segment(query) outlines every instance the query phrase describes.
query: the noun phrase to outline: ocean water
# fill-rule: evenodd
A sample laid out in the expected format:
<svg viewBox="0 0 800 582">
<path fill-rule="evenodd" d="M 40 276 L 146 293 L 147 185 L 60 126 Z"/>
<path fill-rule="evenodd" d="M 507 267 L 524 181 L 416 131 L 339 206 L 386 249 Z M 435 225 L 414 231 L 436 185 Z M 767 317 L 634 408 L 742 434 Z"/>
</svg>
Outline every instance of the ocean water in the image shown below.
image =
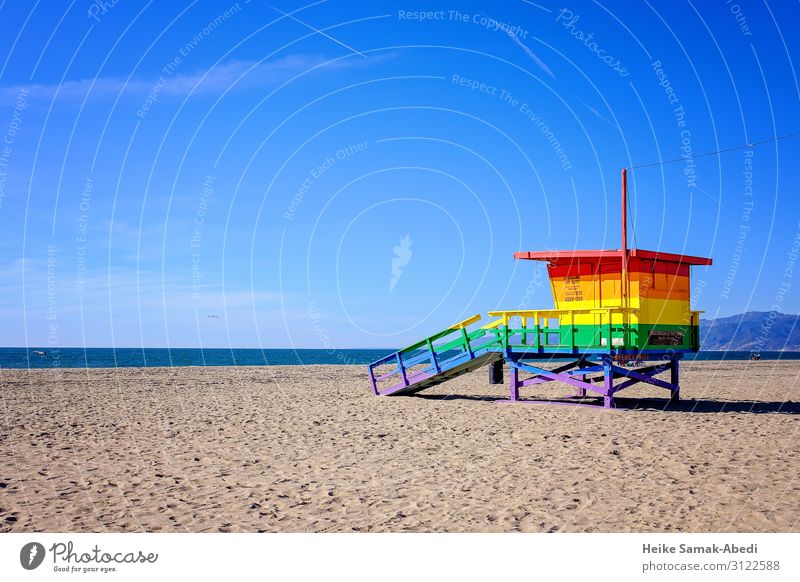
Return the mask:
<svg viewBox="0 0 800 582">
<path fill-rule="evenodd" d="M 363 365 L 381 358 L 393 350 L 387 349 L 350 349 L 346 350 L 292 349 L 243 349 L 153 348 L 0 348 L 0 368 L 88 368 L 145 367 L 295 365 L 324 364 L 356 364 Z"/>
<path fill-rule="evenodd" d="M 390 354 L 393 349 L 354 349 L 332 350 L 308 349 L 223 349 L 173 348 L 49 348 L 0 348 L 0 368 L 89 368 L 144 367 L 219 366 L 309 365 L 314 364 L 364 365 Z M 709 352 L 685 355 L 685 360 L 748 360 L 751 352 Z M 800 360 L 800 352 L 761 352 L 761 360 Z"/>
</svg>

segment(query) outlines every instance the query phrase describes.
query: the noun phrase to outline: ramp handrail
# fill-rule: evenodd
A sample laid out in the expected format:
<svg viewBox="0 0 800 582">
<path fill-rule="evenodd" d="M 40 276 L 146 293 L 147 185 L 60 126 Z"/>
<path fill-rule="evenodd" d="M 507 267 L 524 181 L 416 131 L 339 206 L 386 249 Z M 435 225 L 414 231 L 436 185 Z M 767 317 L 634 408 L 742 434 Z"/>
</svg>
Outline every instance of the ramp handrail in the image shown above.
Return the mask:
<svg viewBox="0 0 800 582">
<path fill-rule="evenodd" d="M 527 346 L 528 334 L 533 335 L 535 342 L 531 347 L 538 348 L 542 347 L 565 348 L 570 349 L 600 347 L 607 348 L 614 347 L 613 341 L 621 337 L 623 346 L 631 345 L 630 337 L 631 331 L 631 316 L 640 316 L 641 309 L 637 307 L 610 306 L 598 308 L 495 311 L 488 312 L 489 316 L 499 318 L 483 326 L 483 330 L 502 328 L 504 349 L 509 347 L 509 337 L 516 335 L 522 335 L 522 346 Z M 598 343 L 577 345 L 574 338 L 576 327 L 576 315 L 600 315 L 600 320 L 596 326 L 605 329 L 595 338 Z M 571 339 L 562 345 L 560 336 L 558 344 L 540 344 L 539 333 L 561 334 L 562 328 L 565 328 L 565 334 Z M 690 309 L 687 324 L 692 326 L 694 335 L 691 339 L 691 345 L 698 345 L 699 341 L 696 337 L 697 325 L 701 312 Z M 518 328 L 510 328 L 509 324 L 512 317 L 520 317 L 522 326 Z M 539 323 L 543 320 L 559 319 L 558 327 L 550 328 L 548 320 L 544 326 Z M 614 315 L 621 315 L 621 321 L 614 323 Z M 534 326 L 529 326 L 530 319 L 534 322 Z M 564 323 L 564 319 L 569 319 L 569 323 Z M 604 338 L 607 343 L 602 345 Z"/>
<path fill-rule="evenodd" d="M 452 360 L 463 358 L 467 353 L 472 359 L 475 349 L 487 348 L 489 343 L 473 346 L 472 342 L 486 335 L 487 331 L 483 328 L 479 328 L 471 332 L 467 330 L 468 326 L 481 320 L 481 314 L 476 314 L 422 340 L 386 356 L 369 364 L 368 368 L 374 394 L 379 395 L 377 383 L 398 375 L 405 386 L 412 384 L 415 376 L 423 375 L 430 372 L 439 373 Z M 379 376 L 375 377 L 375 369 L 379 367 L 393 364 L 394 368 Z M 433 343 L 457 332 L 459 336 L 437 345 Z M 410 368 L 428 363 L 427 367 L 409 374 Z M 457 354 L 446 357 L 445 354 L 458 349 Z"/>
</svg>

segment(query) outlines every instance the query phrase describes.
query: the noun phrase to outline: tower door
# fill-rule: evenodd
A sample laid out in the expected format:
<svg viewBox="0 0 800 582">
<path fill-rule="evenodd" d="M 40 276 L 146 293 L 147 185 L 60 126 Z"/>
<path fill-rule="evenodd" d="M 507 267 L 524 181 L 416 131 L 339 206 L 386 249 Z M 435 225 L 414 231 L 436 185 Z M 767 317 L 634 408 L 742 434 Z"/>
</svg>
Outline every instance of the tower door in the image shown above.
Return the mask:
<svg viewBox="0 0 800 582">
<path fill-rule="evenodd" d="M 600 265 L 599 271 L 600 279 L 600 307 L 611 307 L 621 305 L 621 270 L 619 266 L 611 265 Z"/>
</svg>

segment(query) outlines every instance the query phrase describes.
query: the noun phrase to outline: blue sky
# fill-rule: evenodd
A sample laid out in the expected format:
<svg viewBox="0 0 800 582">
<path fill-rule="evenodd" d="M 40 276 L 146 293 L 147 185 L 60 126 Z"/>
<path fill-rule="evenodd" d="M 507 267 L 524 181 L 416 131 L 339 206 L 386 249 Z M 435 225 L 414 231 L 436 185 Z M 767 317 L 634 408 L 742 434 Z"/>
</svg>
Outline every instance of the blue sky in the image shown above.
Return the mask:
<svg viewBox="0 0 800 582">
<path fill-rule="evenodd" d="M 438 2 L 132 2 L 4 2 L 0 7 L 0 267 L 2 346 L 398 347 L 477 312 L 552 306 L 546 275 L 535 264 L 512 260 L 514 250 L 618 248 L 620 168 L 685 157 L 675 164 L 634 169 L 629 176 L 635 243 L 644 248 L 714 257 L 714 266 L 694 270 L 696 308 L 718 317 L 750 310 L 800 311 L 800 271 L 792 264 L 800 244 L 798 137 L 708 158 L 698 154 L 800 131 L 800 91 L 795 64 L 800 62 L 800 46 L 792 28 L 800 16 L 796 2 Z"/>
</svg>

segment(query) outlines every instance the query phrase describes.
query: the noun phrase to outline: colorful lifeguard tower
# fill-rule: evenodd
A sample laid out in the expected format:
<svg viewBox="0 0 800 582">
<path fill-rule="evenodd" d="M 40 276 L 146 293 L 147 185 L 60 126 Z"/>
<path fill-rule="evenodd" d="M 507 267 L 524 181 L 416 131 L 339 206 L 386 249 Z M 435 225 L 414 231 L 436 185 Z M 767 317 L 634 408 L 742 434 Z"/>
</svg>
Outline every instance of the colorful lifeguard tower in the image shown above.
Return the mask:
<svg viewBox="0 0 800 582">
<path fill-rule="evenodd" d="M 502 383 L 504 363 L 510 367 L 510 397 L 500 402 L 585 404 L 593 397 L 602 397 L 605 408 L 614 407 L 614 395 L 635 384 L 644 383 L 668 390 L 672 401 L 680 398 L 679 362 L 685 353 L 699 351 L 699 312 L 691 309 L 690 268 L 694 266 L 713 264 L 709 258 L 627 248 L 627 194 L 626 172 L 622 171 L 622 248 L 614 250 L 592 250 L 515 252 L 514 259 L 546 262 L 554 300 L 554 309 L 506 311 L 492 311 L 487 314 L 495 319 L 480 327 L 475 326 L 482 318 L 476 315 L 370 364 L 369 375 L 375 396 L 406 395 L 413 394 L 485 365 L 490 365 L 490 383 Z M 574 392 L 557 400 L 522 399 L 520 388 L 554 381 L 574 387 Z M 542 360 L 558 364 L 555 368 L 541 368 Z M 655 377 L 669 371 L 669 380 Z"/>
</svg>

